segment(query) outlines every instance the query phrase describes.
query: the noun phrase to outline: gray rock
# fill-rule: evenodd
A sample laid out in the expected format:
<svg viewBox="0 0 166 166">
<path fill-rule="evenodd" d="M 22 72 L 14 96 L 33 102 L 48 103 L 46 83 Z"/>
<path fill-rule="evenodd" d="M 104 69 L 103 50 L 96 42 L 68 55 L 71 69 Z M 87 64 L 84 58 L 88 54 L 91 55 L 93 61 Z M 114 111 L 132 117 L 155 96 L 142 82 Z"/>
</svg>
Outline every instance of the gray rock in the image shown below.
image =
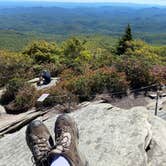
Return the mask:
<svg viewBox="0 0 166 166">
<path fill-rule="evenodd" d="M 30 83 L 38 90 L 45 89 L 45 88 L 49 88 L 55 85 L 59 82 L 60 78 L 58 77 L 53 77 L 52 76 L 51 81 L 49 84 L 45 85 L 37 86 L 37 82 L 39 81 L 39 78 L 35 78 L 31 80 L 27 81 Z"/>
<path fill-rule="evenodd" d="M 94 102 L 92 103 L 88 103 L 82 104 L 80 110 L 70 114 L 77 122 L 80 133 L 80 149 L 85 155 L 89 162 L 89 166 L 158 166 L 166 166 L 166 122 L 159 118 L 154 116 L 148 111 L 143 107 L 136 107 L 129 110 L 125 110 L 114 107 L 112 105 L 98 102 Z M 11 135 L 8 135 L 0 139 L 0 166 L 27 166 L 32 165 L 31 160 L 31 155 L 26 145 L 25 138 L 25 128 L 16 133 Z M 44 122 L 52 132 L 56 118 L 56 116 Z"/>
<path fill-rule="evenodd" d="M 157 115 L 163 119 L 166 120 L 166 97 L 161 97 L 160 99 L 159 97 L 157 111 Z M 156 106 L 156 100 L 149 100 L 149 104 L 145 107 L 154 114 Z"/>
<path fill-rule="evenodd" d="M 163 110 L 166 111 L 166 99 L 163 103 Z"/>
<path fill-rule="evenodd" d="M 0 107 L 0 117 L 1 115 L 6 113 L 5 109 L 1 104 Z"/>
<path fill-rule="evenodd" d="M 0 117 L 1 115 L 6 113 L 5 109 L 1 104 L 0 107 Z M 6 90 L 7 89 L 3 88 L 1 89 L 0 90 L 0 100 L 2 96 Z"/>
</svg>

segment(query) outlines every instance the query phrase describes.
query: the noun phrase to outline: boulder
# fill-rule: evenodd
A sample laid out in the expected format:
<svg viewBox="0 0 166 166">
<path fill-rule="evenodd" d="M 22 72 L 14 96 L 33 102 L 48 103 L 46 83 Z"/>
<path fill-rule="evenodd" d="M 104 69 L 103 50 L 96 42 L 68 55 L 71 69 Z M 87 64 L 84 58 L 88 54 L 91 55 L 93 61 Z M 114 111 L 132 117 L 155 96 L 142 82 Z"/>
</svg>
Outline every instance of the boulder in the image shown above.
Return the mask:
<svg viewBox="0 0 166 166">
<path fill-rule="evenodd" d="M 163 104 L 163 110 L 166 111 L 166 101 L 164 101 Z"/>
<path fill-rule="evenodd" d="M 39 80 L 39 78 L 35 78 L 31 80 L 27 81 L 30 83 L 38 90 L 46 89 L 56 85 L 59 81 L 61 79 L 58 77 L 53 77 L 52 76 L 51 81 L 50 83 L 46 85 L 42 85 L 38 86 L 37 83 Z"/>
<path fill-rule="evenodd" d="M 145 107 L 135 107 L 131 109 L 127 110 L 122 109 L 114 107 L 110 104 L 98 102 L 89 103 L 87 102 L 79 106 L 79 110 L 69 114 L 69 115 L 75 119 L 78 125 L 80 136 L 79 145 L 80 149 L 85 155 L 89 162 L 89 166 L 158 166 L 166 166 L 166 122 L 150 113 Z M 11 135 L 7 135 L 0 139 L 0 145 L 1 149 L 0 154 L 0 165 L 7 166 L 27 166 L 32 165 L 31 160 L 31 154 L 26 144 L 25 139 L 25 127 L 18 132 Z M 53 134 L 54 123 L 58 115 L 56 115 L 45 122 L 45 123 Z"/>
<path fill-rule="evenodd" d="M 10 103 L 4 106 L 7 113 L 10 114 L 14 114 L 12 115 L 22 113 L 27 111 L 28 109 L 28 107 L 24 106 L 26 107 L 21 108 L 17 107 L 15 103 L 13 102 Z"/>
<path fill-rule="evenodd" d="M 0 107 L 0 117 L 1 115 L 6 113 L 5 109 L 1 104 Z"/>
<path fill-rule="evenodd" d="M 152 101 L 154 102 L 149 103 L 146 107 L 148 110 L 155 110 L 156 106 L 156 101 Z M 162 110 L 163 106 L 162 107 L 162 102 L 160 100 L 158 103 L 158 110 Z"/>
</svg>

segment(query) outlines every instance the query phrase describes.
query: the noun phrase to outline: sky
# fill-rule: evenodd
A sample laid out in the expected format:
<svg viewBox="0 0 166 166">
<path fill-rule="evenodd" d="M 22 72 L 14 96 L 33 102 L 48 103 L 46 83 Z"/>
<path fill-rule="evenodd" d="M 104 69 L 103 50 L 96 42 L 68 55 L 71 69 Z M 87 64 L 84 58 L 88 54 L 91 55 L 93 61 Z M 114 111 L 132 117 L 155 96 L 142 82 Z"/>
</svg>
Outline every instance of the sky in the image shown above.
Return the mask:
<svg viewBox="0 0 166 166">
<path fill-rule="evenodd" d="M 166 0 L 5 0 L 7 1 L 18 1 L 22 2 L 24 1 L 28 2 L 26 1 L 30 1 L 33 2 L 31 1 L 41 2 L 39 1 L 44 2 L 50 2 L 48 1 L 53 2 L 80 2 L 78 3 L 83 2 L 81 3 L 86 2 L 91 2 L 89 3 L 98 2 L 103 2 L 101 3 L 106 2 L 111 2 L 118 3 L 116 2 L 125 3 L 131 3 L 150 4 L 166 5 Z M 0 1 L 4 1 L 4 0 L 0 0 Z"/>
</svg>

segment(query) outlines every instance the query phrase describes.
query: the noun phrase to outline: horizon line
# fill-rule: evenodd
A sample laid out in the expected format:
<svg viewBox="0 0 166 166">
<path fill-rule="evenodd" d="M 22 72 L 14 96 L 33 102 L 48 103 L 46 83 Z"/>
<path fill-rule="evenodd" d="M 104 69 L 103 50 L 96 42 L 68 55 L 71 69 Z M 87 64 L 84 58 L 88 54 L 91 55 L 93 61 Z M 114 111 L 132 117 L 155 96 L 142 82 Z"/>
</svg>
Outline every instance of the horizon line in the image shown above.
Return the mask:
<svg viewBox="0 0 166 166">
<path fill-rule="evenodd" d="M 166 4 L 156 3 L 150 3 L 134 2 L 99 2 L 101 1 L 95 2 L 90 2 L 86 1 L 82 2 L 83 1 L 77 2 L 71 1 L 67 2 L 63 1 L 65 2 L 59 1 L 45 0 L 46 1 L 38 0 L 26 0 L 22 1 L 18 0 L 2 0 L 4 1 L 0 1 L 0 3 L 11 3 L 9 2 L 14 3 L 14 2 L 21 3 L 52 3 L 67 4 L 116 4 L 118 5 L 122 4 L 126 5 L 124 4 L 136 5 L 140 5 L 155 6 L 153 5 L 164 7 L 162 6 L 166 7 Z"/>
<path fill-rule="evenodd" d="M 70 1 L 63 1 L 65 2 L 59 1 L 46 0 L 42 1 L 44 0 L 22 0 L 24 1 L 16 0 L 2 0 L 4 1 L 0 1 L 0 3 L 3 2 L 17 2 L 21 3 L 26 2 L 33 2 L 44 3 L 42 2 L 48 3 L 46 2 L 53 3 L 104 3 L 111 4 L 112 3 L 117 4 L 121 3 L 119 4 L 150 4 L 148 5 L 153 4 L 157 4 L 155 3 L 150 3 L 136 2 L 119 2 L 121 1 L 117 2 L 119 1 L 115 2 L 101 1 L 94 2 L 93 0 L 93 2 L 89 1 L 82 1 L 78 2 Z M 162 5 L 164 4 L 161 3 L 156 3 Z M 164 5 L 166 5 L 165 3 Z"/>
</svg>

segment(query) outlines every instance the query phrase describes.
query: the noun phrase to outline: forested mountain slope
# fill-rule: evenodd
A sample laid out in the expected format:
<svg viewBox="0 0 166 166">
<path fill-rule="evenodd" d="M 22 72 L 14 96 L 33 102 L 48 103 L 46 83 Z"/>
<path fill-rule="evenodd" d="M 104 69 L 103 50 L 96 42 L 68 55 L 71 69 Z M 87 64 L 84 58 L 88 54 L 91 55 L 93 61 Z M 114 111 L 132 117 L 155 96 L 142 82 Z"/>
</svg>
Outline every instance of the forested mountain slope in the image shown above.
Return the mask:
<svg viewBox="0 0 166 166">
<path fill-rule="evenodd" d="M 62 36 L 84 34 L 95 34 L 116 36 L 120 36 L 124 28 L 129 22 L 132 27 L 135 37 L 140 38 L 150 43 L 159 44 L 166 44 L 166 12 L 166 8 L 154 7 L 142 8 L 114 6 L 103 6 L 99 7 L 83 7 L 71 8 L 49 7 L 26 7 L 6 8 L 0 9 L 0 29 L 6 31 L 6 35 L 8 32 L 7 31 L 11 30 L 15 33 L 33 34 L 35 37 L 39 34 L 44 38 L 49 35 L 60 35 Z"/>
<path fill-rule="evenodd" d="M 136 32 L 161 33 L 165 33 L 166 21 L 166 12 L 165 8 L 146 8 L 138 9 L 126 7 L 110 7 L 88 8 L 78 8 L 70 9 L 54 7 L 45 8 L 41 7 L 36 7 L 32 8 L 25 8 L 3 9 L 0 10 L 0 23 L 1 29 L 10 29 L 24 32 L 27 31 L 37 31 L 47 33 L 53 33 L 64 34 L 73 32 L 80 33 L 96 33 L 94 32 L 103 33 L 118 33 L 123 30 L 127 23 L 131 24 Z"/>
</svg>

